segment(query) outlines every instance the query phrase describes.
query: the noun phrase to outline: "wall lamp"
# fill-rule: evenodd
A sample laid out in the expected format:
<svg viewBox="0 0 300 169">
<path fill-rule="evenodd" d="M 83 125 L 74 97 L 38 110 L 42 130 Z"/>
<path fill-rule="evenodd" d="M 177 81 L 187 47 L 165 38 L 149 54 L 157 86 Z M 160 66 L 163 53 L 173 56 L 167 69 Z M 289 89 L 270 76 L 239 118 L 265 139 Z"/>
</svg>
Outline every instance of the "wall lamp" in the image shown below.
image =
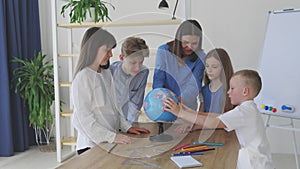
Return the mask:
<svg viewBox="0 0 300 169">
<path fill-rule="evenodd" d="M 159 4 L 158 8 L 160 9 L 164 9 L 169 8 L 169 6 L 166 0 L 162 0 Z M 176 19 L 175 14 L 177 8 L 178 2 L 178 0 L 176 0 L 176 3 L 173 11 L 172 20 L 175 20 Z"/>
</svg>

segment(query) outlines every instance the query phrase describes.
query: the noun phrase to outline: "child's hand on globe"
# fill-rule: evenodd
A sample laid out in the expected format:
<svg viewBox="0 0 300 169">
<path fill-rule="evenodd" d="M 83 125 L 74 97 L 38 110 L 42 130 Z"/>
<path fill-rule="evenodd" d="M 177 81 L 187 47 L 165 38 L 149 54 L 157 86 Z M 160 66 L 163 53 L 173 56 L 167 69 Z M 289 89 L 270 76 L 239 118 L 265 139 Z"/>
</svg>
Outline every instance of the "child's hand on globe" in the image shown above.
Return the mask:
<svg viewBox="0 0 300 169">
<path fill-rule="evenodd" d="M 178 118 L 176 116 L 169 112 L 164 110 L 164 101 L 168 98 L 172 99 L 176 104 L 178 101 L 177 97 L 176 96 L 171 90 L 164 88 L 155 88 L 147 94 L 144 100 L 143 107 L 146 114 L 151 120 L 156 121 L 164 121 L 168 122 L 170 121 L 174 121 Z"/>
<path fill-rule="evenodd" d="M 164 102 L 164 111 L 167 111 L 177 116 L 178 116 L 181 108 L 181 102 L 180 102 L 177 104 L 173 99 L 169 98 L 167 98 Z"/>
</svg>

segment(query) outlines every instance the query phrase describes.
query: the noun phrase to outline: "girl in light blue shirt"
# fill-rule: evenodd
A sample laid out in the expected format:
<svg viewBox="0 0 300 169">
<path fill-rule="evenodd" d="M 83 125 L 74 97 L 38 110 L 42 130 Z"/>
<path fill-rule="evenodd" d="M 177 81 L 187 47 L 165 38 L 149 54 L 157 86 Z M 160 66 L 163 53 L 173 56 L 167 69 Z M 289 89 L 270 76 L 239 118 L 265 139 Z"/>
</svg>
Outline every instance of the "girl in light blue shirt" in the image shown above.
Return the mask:
<svg viewBox="0 0 300 169">
<path fill-rule="evenodd" d="M 200 101 L 201 103 L 199 111 L 202 112 L 212 112 L 220 114 L 226 111 L 230 111 L 233 107 L 226 93 L 229 88 L 229 80 L 233 74 L 233 69 L 230 58 L 228 54 L 225 50 L 220 48 L 217 48 L 210 51 L 207 55 L 205 60 L 205 64 L 204 85 L 202 89 L 202 98 L 200 97 Z"/>
</svg>

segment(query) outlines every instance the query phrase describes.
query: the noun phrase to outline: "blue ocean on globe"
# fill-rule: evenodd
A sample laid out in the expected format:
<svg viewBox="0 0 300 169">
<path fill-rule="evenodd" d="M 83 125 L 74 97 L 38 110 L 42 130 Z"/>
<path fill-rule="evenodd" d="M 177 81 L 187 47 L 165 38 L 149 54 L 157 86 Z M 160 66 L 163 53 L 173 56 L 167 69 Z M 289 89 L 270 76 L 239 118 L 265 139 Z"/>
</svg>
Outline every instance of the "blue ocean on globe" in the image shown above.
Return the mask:
<svg viewBox="0 0 300 169">
<path fill-rule="evenodd" d="M 175 95 L 171 90 L 164 88 L 155 88 L 146 95 L 143 106 L 144 110 L 149 118 L 154 121 L 167 121 L 165 122 L 173 121 L 177 119 L 177 117 L 171 113 L 166 111 L 163 111 L 163 102 L 168 98 L 172 98 L 177 104 L 178 102 L 178 100 Z"/>
</svg>

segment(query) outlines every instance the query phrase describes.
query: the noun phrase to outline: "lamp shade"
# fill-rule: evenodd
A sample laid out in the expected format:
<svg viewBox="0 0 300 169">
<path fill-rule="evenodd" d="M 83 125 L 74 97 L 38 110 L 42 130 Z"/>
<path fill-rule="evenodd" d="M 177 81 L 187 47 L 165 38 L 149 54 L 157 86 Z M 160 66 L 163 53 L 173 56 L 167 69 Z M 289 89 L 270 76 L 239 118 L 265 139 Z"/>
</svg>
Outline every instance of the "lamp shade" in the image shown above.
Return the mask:
<svg viewBox="0 0 300 169">
<path fill-rule="evenodd" d="M 159 3 L 159 7 L 157 8 L 162 9 L 169 8 L 169 6 L 167 2 L 165 1 L 167 0 L 163 0 Z"/>
</svg>

